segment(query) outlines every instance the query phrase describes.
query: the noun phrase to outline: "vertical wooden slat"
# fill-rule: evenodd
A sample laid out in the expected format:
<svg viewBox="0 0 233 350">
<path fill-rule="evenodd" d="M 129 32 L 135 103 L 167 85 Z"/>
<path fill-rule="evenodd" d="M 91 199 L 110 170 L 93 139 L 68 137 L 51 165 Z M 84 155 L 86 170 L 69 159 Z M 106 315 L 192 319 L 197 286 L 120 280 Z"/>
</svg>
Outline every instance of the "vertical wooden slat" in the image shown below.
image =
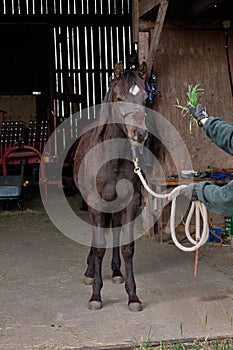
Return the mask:
<svg viewBox="0 0 233 350">
<path fill-rule="evenodd" d="M 132 0 L 125 0 L 124 7 L 126 10 L 127 8 L 127 13 L 128 15 L 132 13 Z"/>
<path fill-rule="evenodd" d="M 113 10 L 112 14 L 121 14 L 122 12 L 121 4 L 121 0 L 120 1 L 118 0 L 118 2 L 115 0 L 113 0 Z"/>
<path fill-rule="evenodd" d="M 132 39 L 133 43 L 138 43 L 139 39 L 139 9 L 138 0 L 132 0 Z"/>
<path fill-rule="evenodd" d="M 95 0 L 96 4 L 95 6 L 96 8 L 96 14 L 98 15 L 102 14 L 102 1 Z"/>
<path fill-rule="evenodd" d="M 147 61 L 148 68 L 148 72 L 150 72 L 153 65 L 154 57 L 156 50 L 158 46 L 162 29 L 166 13 L 168 5 L 168 0 L 161 0 L 159 8 L 158 13 L 155 24 L 152 34 L 150 43 L 150 47 L 148 57 L 148 63 Z"/>
<path fill-rule="evenodd" d="M 103 27 L 99 27 L 99 48 L 100 66 L 100 76 L 101 92 L 100 99 L 102 102 L 103 98 L 103 91 L 106 91 L 106 87 L 105 82 L 103 75 L 103 67 L 105 67 L 105 62 L 104 47 L 104 43 L 103 38 L 104 40 L 104 34 Z"/>
<path fill-rule="evenodd" d="M 90 29 L 90 35 L 91 53 L 91 80 L 92 98 L 91 105 L 95 106 L 96 102 L 96 91 L 97 87 L 96 85 L 96 81 L 95 76 L 96 78 L 95 69 L 95 62 L 94 45 L 94 34 L 93 32 L 94 30 L 92 26 Z M 95 113 L 95 108 L 94 111 Z M 98 45 L 98 42 L 97 43 Z M 95 115 L 94 116 L 95 118 Z"/>
<path fill-rule="evenodd" d="M 114 25 L 109 28 L 105 26 L 84 26 L 70 27 L 69 25 L 62 27 L 55 27 L 55 35 L 54 39 L 55 51 L 56 91 L 59 93 L 65 92 L 66 84 L 65 80 L 68 74 L 69 81 L 72 86 L 72 91 L 78 95 L 82 95 L 82 101 L 79 105 L 80 109 L 97 104 L 101 103 L 103 99 L 109 83 L 109 78 L 111 77 L 114 64 L 120 60 L 126 61 L 126 57 L 130 50 L 131 46 L 131 32 L 130 25 L 125 27 L 119 23 L 118 27 Z M 115 13 L 122 15 L 128 15 L 130 0 L 101 0 L 103 1 L 95 0 L 89 1 L 83 0 L 57 0 L 56 4 L 56 13 L 70 13 L 98 15 L 102 13 L 108 14 L 113 17 Z M 57 101 L 58 117 L 64 117 L 73 112 L 74 108 L 72 102 Z M 89 119 L 94 116 L 88 115 Z M 51 7 L 47 11 L 51 11 Z"/>
<path fill-rule="evenodd" d="M 109 14 L 113 15 L 114 13 L 114 0 L 108 0 L 108 14 Z"/>
<path fill-rule="evenodd" d="M 7 11 L 7 0 L 3 0 L 4 12 L 4 14 L 10 13 L 8 12 Z M 8 4 L 9 6 L 9 1 Z"/>
<path fill-rule="evenodd" d="M 81 93 L 84 98 L 83 99 L 83 108 L 86 108 L 87 105 L 86 100 L 87 90 L 85 72 L 86 63 L 85 50 L 85 43 L 84 28 L 82 27 L 78 27 L 77 30 L 78 38 L 77 42 L 78 48 L 78 66 L 79 78 L 78 76 L 79 82 L 79 86 L 81 90 Z M 81 72 L 81 67 L 82 69 L 82 75 Z"/>
<path fill-rule="evenodd" d="M 43 2 L 44 14 L 48 15 L 49 9 L 48 4 L 49 0 L 43 0 Z"/>
<path fill-rule="evenodd" d="M 17 2 L 18 0 L 17 1 L 11 0 L 11 14 L 18 14 L 18 9 Z"/>
<path fill-rule="evenodd" d="M 112 63 L 111 68 L 113 69 L 114 66 L 117 61 L 119 60 L 118 53 L 119 48 L 117 40 L 117 29 L 119 28 L 115 27 L 111 27 L 112 35 L 112 44 L 111 42 L 112 48 Z"/>
<path fill-rule="evenodd" d="M 117 25 L 116 30 L 116 47 L 117 45 L 116 52 L 116 61 L 118 62 L 120 61 L 119 54 L 119 44 L 120 40 L 119 35 L 119 28 Z"/>
<path fill-rule="evenodd" d="M 93 46 L 93 65 L 94 63 L 93 70 L 95 82 L 94 88 L 95 90 L 95 103 L 98 104 L 102 101 L 101 98 L 101 89 L 102 91 L 101 77 L 102 73 L 101 72 L 101 54 L 100 56 L 101 49 L 101 45 L 99 33 L 100 28 L 98 27 L 93 27 L 92 32 L 94 45 Z"/>
</svg>

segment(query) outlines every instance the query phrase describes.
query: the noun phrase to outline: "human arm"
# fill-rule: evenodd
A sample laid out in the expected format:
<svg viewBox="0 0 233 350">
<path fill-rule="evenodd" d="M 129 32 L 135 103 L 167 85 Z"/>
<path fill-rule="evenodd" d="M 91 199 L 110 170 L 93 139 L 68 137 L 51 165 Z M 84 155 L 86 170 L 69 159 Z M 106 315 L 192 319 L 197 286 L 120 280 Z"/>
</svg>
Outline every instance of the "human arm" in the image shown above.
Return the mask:
<svg viewBox="0 0 233 350">
<path fill-rule="evenodd" d="M 233 216 L 233 181 L 231 181 L 227 184 L 221 187 L 216 185 L 208 181 L 204 181 L 197 184 L 195 188 L 197 195 L 198 200 L 205 204 L 208 210 L 217 214 L 228 216 Z"/>
<path fill-rule="evenodd" d="M 189 185 L 181 190 L 180 194 L 183 195 L 191 200 L 199 200 L 204 203 L 208 210 L 217 214 L 228 216 L 233 216 L 233 180 L 227 184 L 223 186 L 218 186 L 209 181 L 204 181 L 197 183 L 193 183 Z"/>
<path fill-rule="evenodd" d="M 201 104 L 197 104 L 196 108 L 190 107 L 189 110 L 190 114 L 197 120 L 198 125 L 202 127 L 208 137 L 219 147 L 228 153 L 233 155 L 233 126 L 225 122 L 218 118 L 210 116 L 209 118 L 204 108 Z"/>
<path fill-rule="evenodd" d="M 218 118 L 212 117 L 208 117 L 206 121 L 204 123 L 203 128 L 207 136 L 219 147 L 228 153 L 232 155 L 233 155 L 233 126 L 225 122 Z"/>
</svg>

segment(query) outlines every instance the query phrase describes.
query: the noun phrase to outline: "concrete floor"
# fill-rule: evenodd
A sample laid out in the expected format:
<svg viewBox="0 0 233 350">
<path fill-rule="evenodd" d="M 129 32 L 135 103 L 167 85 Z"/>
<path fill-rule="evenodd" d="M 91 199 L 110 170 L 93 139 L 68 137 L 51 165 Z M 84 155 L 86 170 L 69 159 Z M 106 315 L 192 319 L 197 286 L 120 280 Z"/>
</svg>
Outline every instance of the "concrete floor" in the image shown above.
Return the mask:
<svg viewBox="0 0 233 350">
<path fill-rule="evenodd" d="M 233 335 L 233 249 L 208 242 L 201 250 L 198 278 L 193 278 L 194 264 L 194 253 L 183 253 L 170 243 L 159 244 L 156 238 L 141 238 L 136 241 L 135 272 L 138 294 L 144 304 L 144 311 L 135 314 L 128 310 L 126 293 L 123 285 L 114 285 L 111 280 L 111 272 L 110 268 L 111 250 L 107 251 L 104 261 L 103 309 L 96 311 L 88 311 L 87 304 L 92 288 L 83 284 L 83 276 L 86 266 L 86 258 L 89 248 L 72 241 L 58 231 L 50 221 L 38 200 L 30 204 L 31 208 L 22 212 L 15 210 L 8 212 L 0 211 L 0 281 L 1 285 L 0 294 L 0 350 L 45 349 L 49 350 L 120 345 L 132 345 L 139 341 L 145 341 L 150 337 L 152 341 Z"/>
</svg>

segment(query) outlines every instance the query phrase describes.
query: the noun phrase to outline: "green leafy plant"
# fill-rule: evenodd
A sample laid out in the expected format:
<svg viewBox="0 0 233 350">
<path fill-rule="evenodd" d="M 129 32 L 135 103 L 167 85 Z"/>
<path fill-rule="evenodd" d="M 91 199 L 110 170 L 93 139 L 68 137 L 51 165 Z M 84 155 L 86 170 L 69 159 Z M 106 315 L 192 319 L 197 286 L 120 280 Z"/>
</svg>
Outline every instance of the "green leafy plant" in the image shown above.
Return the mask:
<svg viewBox="0 0 233 350">
<path fill-rule="evenodd" d="M 147 336 L 147 340 L 145 341 L 139 341 L 135 339 L 134 343 L 135 347 L 134 349 L 145 350 L 151 350 L 153 349 L 152 340 L 151 333 L 150 335 L 151 330 L 150 328 Z"/>
<path fill-rule="evenodd" d="M 188 85 L 188 90 L 186 94 L 188 98 L 185 105 L 181 105 L 178 99 L 177 98 L 177 103 L 175 106 L 180 109 L 183 116 L 186 116 L 188 113 L 190 117 L 191 115 L 189 127 L 190 134 L 192 131 L 192 126 L 197 124 L 196 120 L 191 114 L 190 116 L 189 108 L 191 107 L 195 108 L 197 104 L 199 99 L 204 93 L 204 89 L 201 88 L 199 83 L 194 86 L 192 85 Z"/>
<path fill-rule="evenodd" d="M 151 341 L 142 342 L 134 345 L 137 346 L 132 349 L 135 350 L 233 350 L 232 338 L 225 339 L 213 340 L 206 341 L 208 340 L 202 340 L 204 341 L 198 340 L 198 339 L 192 342 L 177 342 L 171 343 L 159 342 L 161 343 L 156 345 L 152 343 L 151 342 Z"/>
<path fill-rule="evenodd" d="M 205 317 L 204 324 L 204 328 L 206 331 L 208 320 L 208 312 L 206 312 Z"/>
<path fill-rule="evenodd" d="M 180 336 L 183 337 L 183 324 L 181 320 L 180 323 Z"/>
</svg>

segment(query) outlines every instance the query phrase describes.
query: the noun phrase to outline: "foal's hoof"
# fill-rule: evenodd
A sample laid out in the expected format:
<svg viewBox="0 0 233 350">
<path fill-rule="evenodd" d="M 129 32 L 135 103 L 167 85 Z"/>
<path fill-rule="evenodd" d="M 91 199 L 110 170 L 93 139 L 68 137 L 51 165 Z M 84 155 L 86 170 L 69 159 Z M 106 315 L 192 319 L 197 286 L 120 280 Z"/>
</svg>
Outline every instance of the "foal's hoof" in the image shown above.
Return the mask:
<svg viewBox="0 0 233 350">
<path fill-rule="evenodd" d="M 138 312 L 143 310 L 143 307 L 141 303 L 139 302 L 133 302 L 128 305 L 130 311 L 134 312 Z"/>
<path fill-rule="evenodd" d="M 90 277 L 88 277 L 84 275 L 84 281 L 85 285 L 92 285 L 94 280 L 94 278 Z"/>
<path fill-rule="evenodd" d="M 102 307 L 102 302 L 100 301 L 89 301 L 88 305 L 88 309 L 93 310 L 100 310 Z"/>
<path fill-rule="evenodd" d="M 115 284 L 122 284 L 124 282 L 124 278 L 121 276 L 116 276 L 112 277 L 112 282 Z"/>
</svg>

